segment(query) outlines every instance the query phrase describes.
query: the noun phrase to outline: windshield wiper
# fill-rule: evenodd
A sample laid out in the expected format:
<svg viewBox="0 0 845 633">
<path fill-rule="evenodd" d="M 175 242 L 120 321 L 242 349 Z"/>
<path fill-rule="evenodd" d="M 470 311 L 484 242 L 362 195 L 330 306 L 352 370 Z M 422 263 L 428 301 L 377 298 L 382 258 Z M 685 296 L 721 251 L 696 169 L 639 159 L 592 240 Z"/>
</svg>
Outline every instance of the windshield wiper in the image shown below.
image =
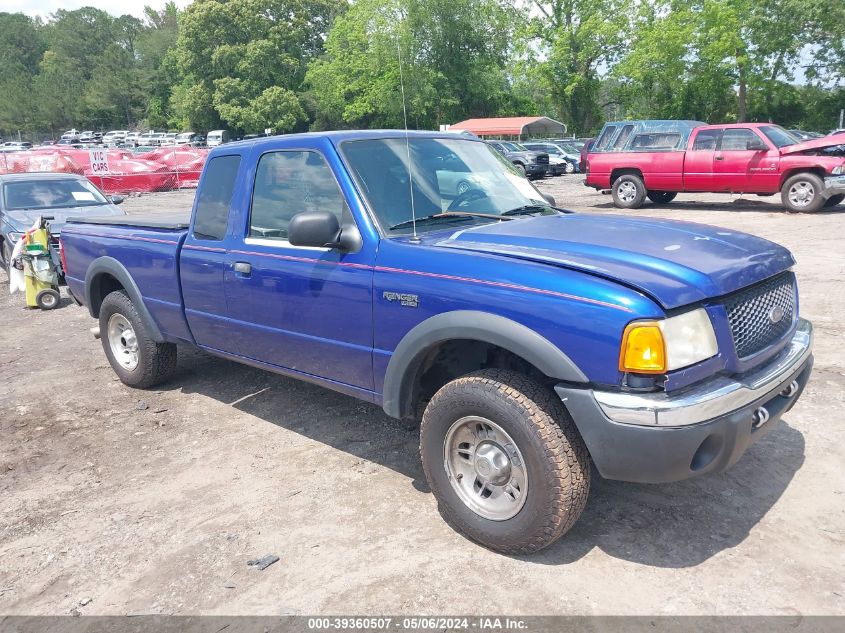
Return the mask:
<svg viewBox="0 0 845 633">
<path fill-rule="evenodd" d="M 451 211 L 447 211 L 415 219 L 410 219 L 389 227 L 388 230 L 393 230 L 413 226 L 415 222 L 418 224 L 443 219 L 456 219 L 477 217 L 496 220 L 509 220 L 514 218 L 504 217 L 500 215 L 471 212 Z"/>
<path fill-rule="evenodd" d="M 540 212 L 551 209 L 556 211 L 555 208 L 548 205 L 536 204 L 526 204 L 507 211 L 501 215 L 506 217 L 510 216 L 514 216 L 534 214 Z"/>
</svg>

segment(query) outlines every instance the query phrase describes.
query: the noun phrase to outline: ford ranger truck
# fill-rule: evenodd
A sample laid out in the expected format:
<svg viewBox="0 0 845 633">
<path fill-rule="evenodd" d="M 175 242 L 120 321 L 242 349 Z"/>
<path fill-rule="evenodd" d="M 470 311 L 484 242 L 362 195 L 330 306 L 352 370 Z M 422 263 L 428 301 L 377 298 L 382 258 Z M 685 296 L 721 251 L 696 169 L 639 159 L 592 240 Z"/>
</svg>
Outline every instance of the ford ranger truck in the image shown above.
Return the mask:
<svg viewBox="0 0 845 633">
<path fill-rule="evenodd" d="M 98 321 L 103 350 L 118 377 L 130 387 L 150 387 L 174 377 L 178 345 L 197 346 L 214 355 L 321 385 L 379 406 L 396 418 L 421 418 L 420 453 L 428 483 L 449 522 L 477 542 L 503 553 L 530 553 L 549 545 L 573 526 L 588 500 L 592 462 L 603 477 L 634 482 L 670 482 L 725 470 L 766 432 L 778 436 L 778 419 L 795 404 L 809 378 L 813 361 L 811 324 L 800 318 L 793 256 L 783 247 L 755 236 L 691 223 L 571 213 L 555 207 L 502 155 L 484 142 L 440 132 L 345 131 L 273 137 L 226 144 L 212 150 L 201 176 L 191 218 L 127 217 L 72 221 L 63 230 L 66 281 L 72 293 Z"/>
<path fill-rule="evenodd" d="M 755 123 L 712 125 L 691 121 L 625 121 L 606 124 L 588 154 L 585 184 L 598 190 L 610 190 L 615 206 L 626 209 L 639 208 L 647 198 L 658 204 L 670 203 L 679 192 L 745 193 L 765 196 L 780 193 L 783 206 L 790 212 L 813 212 L 834 207 L 845 200 L 845 133 L 803 141 L 777 125 Z"/>
</svg>

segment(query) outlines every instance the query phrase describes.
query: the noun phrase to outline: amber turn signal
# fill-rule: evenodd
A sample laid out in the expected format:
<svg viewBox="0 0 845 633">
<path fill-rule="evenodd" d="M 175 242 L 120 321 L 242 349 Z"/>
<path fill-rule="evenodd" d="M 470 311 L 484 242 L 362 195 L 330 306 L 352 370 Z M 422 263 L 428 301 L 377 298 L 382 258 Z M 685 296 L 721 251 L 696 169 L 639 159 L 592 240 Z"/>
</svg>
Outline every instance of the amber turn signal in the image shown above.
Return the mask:
<svg viewBox="0 0 845 633">
<path fill-rule="evenodd" d="M 619 363 L 619 369 L 624 372 L 628 372 L 652 374 L 664 373 L 666 369 L 666 348 L 662 332 L 657 322 L 635 322 L 629 324 L 624 330 Z"/>
</svg>

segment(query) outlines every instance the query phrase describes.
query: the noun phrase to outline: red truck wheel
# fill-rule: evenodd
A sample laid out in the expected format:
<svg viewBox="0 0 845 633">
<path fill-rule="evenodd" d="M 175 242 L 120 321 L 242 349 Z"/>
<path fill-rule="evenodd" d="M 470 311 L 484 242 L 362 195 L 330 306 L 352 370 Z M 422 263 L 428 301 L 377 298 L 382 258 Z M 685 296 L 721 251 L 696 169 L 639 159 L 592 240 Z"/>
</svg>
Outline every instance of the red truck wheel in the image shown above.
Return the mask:
<svg viewBox="0 0 845 633">
<path fill-rule="evenodd" d="M 615 206 L 627 209 L 635 209 L 642 206 L 647 194 L 642 178 L 634 174 L 623 174 L 616 179 L 613 183 L 611 191 Z"/>
<path fill-rule="evenodd" d="M 788 211 L 795 212 L 809 213 L 818 211 L 823 207 L 825 200 L 821 194 L 824 188 L 824 183 L 820 177 L 812 173 L 799 173 L 786 180 L 781 191 L 782 202 Z"/>
</svg>

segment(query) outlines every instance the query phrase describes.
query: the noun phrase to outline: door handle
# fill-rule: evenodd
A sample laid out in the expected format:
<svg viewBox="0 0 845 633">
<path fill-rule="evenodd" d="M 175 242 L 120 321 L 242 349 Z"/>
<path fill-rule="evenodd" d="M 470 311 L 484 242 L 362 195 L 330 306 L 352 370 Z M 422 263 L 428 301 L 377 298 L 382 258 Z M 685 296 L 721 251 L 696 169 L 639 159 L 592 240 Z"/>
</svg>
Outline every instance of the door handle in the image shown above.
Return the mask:
<svg viewBox="0 0 845 633">
<path fill-rule="evenodd" d="M 236 262 L 232 265 L 235 272 L 240 274 L 247 275 L 251 274 L 251 264 L 244 262 Z"/>
<path fill-rule="evenodd" d="M 718 155 L 714 157 L 714 159 L 719 161 L 724 160 L 724 157 L 720 155 Z"/>
</svg>

